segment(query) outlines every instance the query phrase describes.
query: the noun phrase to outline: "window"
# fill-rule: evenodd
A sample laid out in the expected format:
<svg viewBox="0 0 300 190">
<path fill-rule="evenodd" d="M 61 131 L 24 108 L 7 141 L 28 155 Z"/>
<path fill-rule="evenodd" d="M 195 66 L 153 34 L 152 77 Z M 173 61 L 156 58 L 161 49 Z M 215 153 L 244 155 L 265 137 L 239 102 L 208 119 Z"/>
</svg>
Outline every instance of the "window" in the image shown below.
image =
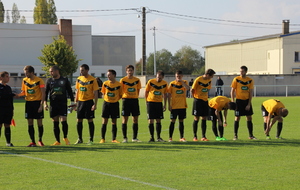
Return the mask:
<svg viewBox="0 0 300 190">
<path fill-rule="evenodd" d="M 10 76 L 13 77 L 18 76 L 18 73 L 10 73 Z"/>
<path fill-rule="evenodd" d="M 295 52 L 295 60 L 294 58 L 295 62 L 300 62 L 300 59 L 299 54 L 300 56 L 299 52 Z"/>
</svg>

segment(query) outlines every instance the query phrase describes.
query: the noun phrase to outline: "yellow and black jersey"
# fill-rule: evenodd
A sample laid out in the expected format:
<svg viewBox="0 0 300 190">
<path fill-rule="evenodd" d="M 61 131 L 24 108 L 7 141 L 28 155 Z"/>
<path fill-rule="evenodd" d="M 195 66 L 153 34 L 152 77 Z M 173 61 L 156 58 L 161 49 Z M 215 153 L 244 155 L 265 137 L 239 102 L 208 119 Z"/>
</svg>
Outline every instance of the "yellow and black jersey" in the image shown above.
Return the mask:
<svg viewBox="0 0 300 190">
<path fill-rule="evenodd" d="M 278 101 L 280 100 L 272 99 L 268 99 L 270 100 L 267 100 L 263 102 L 263 106 L 265 107 L 266 111 L 270 113 L 271 115 L 271 113 L 277 116 L 278 114 L 279 116 L 279 109 L 281 108 L 285 108 L 285 107 L 282 102 Z"/>
<path fill-rule="evenodd" d="M 113 83 L 110 81 L 105 81 L 103 84 L 101 92 L 103 93 L 104 97 L 104 101 L 111 103 L 113 103 L 118 102 L 121 97 L 122 97 L 123 91 L 122 87 L 120 82 L 116 81 Z"/>
<path fill-rule="evenodd" d="M 250 90 L 254 88 L 254 81 L 250 77 L 246 77 L 244 78 L 240 76 L 236 77 L 235 77 L 232 82 L 231 87 L 235 89 L 236 99 L 246 100 L 250 98 Z"/>
<path fill-rule="evenodd" d="M 149 80 L 146 86 L 146 88 L 145 90 L 149 92 L 147 98 L 147 102 L 162 102 L 163 98 L 163 94 L 167 93 L 168 84 L 167 83 L 165 80 L 163 80 L 159 82 L 156 81 L 156 78 Z"/>
<path fill-rule="evenodd" d="M 89 77 L 79 76 L 77 79 L 76 83 L 77 97 L 79 101 L 84 101 L 93 100 L 94 98 L 94 91 L 97 91 L 99 88 L 98 84 L 96 80 L 93 76 L 89 75 L 87 76 Z"/>
<path fill-rule="evenodd" d="M 175 80 L 170 83 L 168 88 L 168 92 L 171 96 L 171 103 L 172 109 L 182 109 L 187 108 L 186 97 L 186 89 L 183 85 L 182 82 L 178 82 Z M 184 83 L 188 85 L 187 81 L 185 80 L 184 79 Z"/>
<path fill-rule="evenodd" d="M 210 100 L 209 101 L 209 107 L 213 108 L 219 111 L 223 110 L 226 105 L 230 102 L 232 101 L 228 98 L 224 96 L 218 96 L 216 97 L 215 97 Z"/>
<path fill-rule="evenodd" d="M 194 89 L 194 95 L 193 93 L 194 98 L 199 99 L 201 99 L 205 101 L 208 101 L 208 92 L 210 88 L 211 90 L 211 79 L 203 79 L 203 77 L 201 76 L 197 78 L 196 78 L 192 86 L 193 91 Z"/>
<path fill-rule="evenodd" d="M 23 79 L 22 84 L 21 90 L 23 91 L 22 95 L 25 95 L 25 100 L 28 101 L 39 101 L 42 99 L 42 95 L 41 88 L 44 88 L 45 86 L 44 82 L 41 78 L 34 76 L 35 77 L 31 80 L 32 79 L 28 78 L 27 77 Z"/>
<path fill-rule="evenodd" d="M 139 97 L 139 95 L 138 93 L 141 88 L 141 83 L 139 78 L 135 77 L 133 77 L 130 79 L 126 76 L 121 79 L 120 82 L 122 86 L 123 92 L 122 98 L 128 98 L 132 99 L 135 98 L 135 99 Z"/>
</svg>

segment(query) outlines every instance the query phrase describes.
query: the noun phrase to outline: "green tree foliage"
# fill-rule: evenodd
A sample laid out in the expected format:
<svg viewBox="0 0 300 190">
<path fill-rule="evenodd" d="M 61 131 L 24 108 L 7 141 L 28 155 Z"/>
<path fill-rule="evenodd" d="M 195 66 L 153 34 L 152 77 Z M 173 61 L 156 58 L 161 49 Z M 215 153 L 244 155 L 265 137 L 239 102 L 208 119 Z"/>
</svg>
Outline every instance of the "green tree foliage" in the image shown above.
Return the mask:
<svg viewBox="0 0 300 190">
<path fill-rule="evenodd" d="M 26 20 L 25 16 L 22 16 L 21 20 L 20 18 L 20 23 L 22 24 L 26 24 Z"/>
<path fill-rule="evenodd" d="M 47 1 L 45 0 L 36 0 L 34 10 L 34 16 L 33 14 L 34 20 L 34 24 L 48 24 L 48 10 Z"/>
<path fill-rule="evenodd" d="M 77 54 L 76 56 L 75 52 L 71 46 L 69 46 L 63 36 L 58 36 L 57 38 L 53 38 L 54 41 L 50 44 L 44 45 L 44 49 L 41 50 L 42 54 L 43 55 L 37 58 L 46 66 L 41 69 L 49 76 L 49 70 L 51 66 L 57 65 L 60 69 L 60 74 L 63 76 L 68 76 L 72 74 L 77 71 L 79 61 L 81 61 L 81 59 L 77 59 Z"/>
<path fill-rule="evenodd" d="M 1 0 L 0 1 L 0 23 L 3 23 L 4 21 L 5 11 L 4 6 Z"/>
<path fill-rule="evenodd" d="M 140 60 L 136 62 L 135 67 L 135 75 L 141 75 L 141 71 L 142 59 L 140 59 Z"/>
<path fill-rule="evenodd" d="M 16 4 L 14 2 L 12 9 L 12 23 L 19 23 L 20 17 L 20 13 Z"/>
<path fill-rule="evenodd" d="M 165 74 L 167 74 L 171 73 L 170 71 L 170 67 L 172 64 L 173 57 L 171 52 L 165 49 L 163 49 L 161 50 L 156 52 L 156 71 L 161 70 L 165 72 Z M 155 72 L 154 74 L 154 53 L 150 53 L 150 54 L 147 60 L 147 65 L 146 74 L 150 75 L 154 75 L 157 73 Z"/>
<path fill-rule="evenodd" d="M 48 24 L 57 24 L 56 8 L 54 0 L 48 0 L 47 4 L 48 14 Z"/>
</svg>

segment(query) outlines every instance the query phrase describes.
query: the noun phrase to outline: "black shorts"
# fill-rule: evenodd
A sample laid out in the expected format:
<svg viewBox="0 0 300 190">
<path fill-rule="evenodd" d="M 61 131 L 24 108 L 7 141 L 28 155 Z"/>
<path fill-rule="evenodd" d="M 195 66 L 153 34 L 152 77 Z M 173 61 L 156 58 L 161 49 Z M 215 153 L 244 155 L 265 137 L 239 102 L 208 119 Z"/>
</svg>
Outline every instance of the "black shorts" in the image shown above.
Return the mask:
<svg viewBox="0 0 300 190">
<path fill-rule="evenodd" d="M 140 114 L 139 104 L 139 100 L 137 99 L 123 99 L 122 102 L 123 100 L 122 107 L 122 113 L 121 111 L 122 116 L 131 116 L 129 115 L 135 116 L 139 116 Z"/>
<path fill-rule="evenodd" d="M 261 109 L 263 118 L 264 117 L 268 116 L 269 114 L 269 113 L 262 104 Z M 274 118 L 274 115 L 272 115 L 271 118 Z"/>
<path fill-rule="evenodd" d="M 13 117 L 13 110 L 14 109 L 10 108 L 1 107 L 0 110 L 0 124 L 11 124 L 11 121 Z"/>
<path fill-rule="evenodd" d="M 120 102 L 110 103 L 105 101 L 103 102 L 102 113 L 102 117 L 105 118 L 111 118 L 113 119 L 120 118 L 119 103 Z"/>
<path fill-rule="evenodd" d="M 177 119 L 177 115 L 179 119 L 180 120 L 185 119 L 186 117 L 186 109 L 172 109 L 170 115 L 170 119 Z"/>
<path fill-rule="evenodd" d="M 44 112 L 42 109 L 42 112 L 38 113 L 38 110 L 41 104 L 41 101 L 26 101 L 25 106 L 25 118 L 28 119 L 43 119 L 44 117 Z"/>
<path fill-rule="evenodd" d="M 249 116 L 253 115 L 253 112 L 252 105 L 250 106 L 250 110 L 248 111 L 245 109 L 248 104 L 249 100 L 249 99 L 246 100 L 236 99 L 236 102 L 237 108 L 235 112 L 235 116 L 237 117 L 242 116 Z"/>
<path fill-rule="evenodd" d="M 51 119 L 52 118 L 58 116 L 67 116 L 67 103 L 64 101 L 50 101 L 50 108 L 49 110 Z"/>
<path fill-rule="evenodd" d="M 93 119 L 94 117 L 94 111 L 91 110 L 92 106 L 94 105 L 94 101 L 93 100 L 90 100 L 86 101 L 78 101 L 77 110 L 77 119 Z"/>
<path fill-rule="evenodd" d="M 198 99 L 194 98 L 193 106 L 192 115 L 197 116 L 208 116 L 209 109 L 208 102 L 209 101 L 205 101 L 201 99 Z"/>
<path fill-rule="evenodd" d="M 162 102 L 147 102 L 147 113 L 148 119 L 164 119 L 163 110 L 163 106 Z"/>
<path fill-rule="evenodd" d="M 215 121 L 217 120 L 217 117 L 215 113 L 216 109 L 210 107 L 209 110 L 209 116 L 207 118 L 208 120 Z M 219 111 L 220 117 L 222 122 L 223 122 L 223 118 L 222 111 Z"/>
</svg>

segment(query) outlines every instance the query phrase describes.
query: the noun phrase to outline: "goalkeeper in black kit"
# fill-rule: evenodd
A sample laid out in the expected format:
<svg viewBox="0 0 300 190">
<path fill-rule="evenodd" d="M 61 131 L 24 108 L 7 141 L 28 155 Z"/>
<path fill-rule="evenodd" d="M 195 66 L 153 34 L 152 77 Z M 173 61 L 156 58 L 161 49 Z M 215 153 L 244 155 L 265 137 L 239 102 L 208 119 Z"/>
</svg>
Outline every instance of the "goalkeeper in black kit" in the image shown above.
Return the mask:
<svg viewBox="0 0 300 190">
<path fill-rule="evenodd" d="M 69 96 L 71 100 L 71 104 L 70 106 L 74 105 L 74 97 L 69 80 L 66 78 L 61 76 L 59 71 L 59 67 L 57 66 L 53 66 L 49 69 L 50 75 L 51 73 L 52 78 L 48 79 L 46 85 L 45 101 L 44 105 L 46 110 L 48 110 L 48 108 L 47 99 L 49 94 L 50 104 L 50 117 L 52 118 L 53 122 L 53 128 L 55 139 L 56 137 L 56 141 L 53 145 L 60 145 L 60 135 L 59 120 L 61 121 L 63 134 L 63 139 L 66 145 L 70 145 L 70 143 L 67 137 L 68 133 L 67 113 L 68 111 L 67 101 L 67 97 Z"/>
</svg>

